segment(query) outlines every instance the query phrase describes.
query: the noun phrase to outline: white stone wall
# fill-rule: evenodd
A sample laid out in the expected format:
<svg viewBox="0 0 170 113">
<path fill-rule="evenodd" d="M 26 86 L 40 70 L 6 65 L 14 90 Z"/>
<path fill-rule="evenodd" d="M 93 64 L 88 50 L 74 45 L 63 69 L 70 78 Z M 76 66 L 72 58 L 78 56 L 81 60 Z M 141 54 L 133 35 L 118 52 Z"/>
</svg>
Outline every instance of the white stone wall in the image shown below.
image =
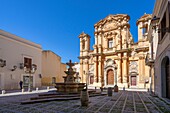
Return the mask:
<svg viewBox="0 0 170 113">
<path fill-rule="evenodd" d="M 40 73 L 41 75 L 41 60 L 42 50 L 40 45 L 34 43 L 21 38 L 17 36 L 11 34 L 4 31 L 0 30 L 0 58 L 4 60 L 6 60 L 6 66 L 2 68 L 0 66 L 0 77 L 1 75 L 0 82 L 0 89 L 18 89 L 19 87 L 19 81 L 22 80 L 23 80 L 23 75 L 25 75 L 25 74 L 24 70 L 19 68 L 20 67 L 20 63 L 24 63 L 24 57 L 28 57 L 32 59 L 32 63 L 37 65 L 37 69 L 34 75 L 32 75 L 33 77 L 33 87 L 37 87 L 41 86 L 41 79 L 39 76 Z M 11 71 L 11 70 L 15 64 L 17 67 L 18 68 L 14 71 Z"/>
</svg>

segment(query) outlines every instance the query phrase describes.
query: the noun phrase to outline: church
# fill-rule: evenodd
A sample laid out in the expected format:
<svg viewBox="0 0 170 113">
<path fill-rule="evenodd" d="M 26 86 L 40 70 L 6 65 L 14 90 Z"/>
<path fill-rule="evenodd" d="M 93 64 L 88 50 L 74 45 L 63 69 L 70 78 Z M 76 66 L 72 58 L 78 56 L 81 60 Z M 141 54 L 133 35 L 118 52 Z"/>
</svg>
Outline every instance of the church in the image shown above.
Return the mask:
<svg viewBox="0 0 170 113">
<path fill-rule="evenodd" d="M 97 87 L 112 87 L 117 84 L 119 87 L 134 88 L 149 88 L 149 67 L 145 63 L 146 56 L 149 51 L 149 41 L 147 40 L 147 36 L 152 15 L 149 14 L 145 14 L 137 20 L 136 24 L 138 27 L 138 42 L 134 42 L 133 37 L 130 31 L 130 23 L 129 25 L 130 16 L 126 14 L 116 14 L 114 15 L 109 15 L 105 18 L 101 20 L 94 25 L 95 30 L 94 34 L 95 39 L 95 43 L 93 46 L 93 50 L 90 50 L 90 39 L 91 37 L 87 34 L 83 32 L 79 35 L 80 43 L 80 56 L 78 57 L 80 60 L 80 70 L 79 74 L 81 78 L 81 82 L 86 83 L 90 86 Z"/>
</svg>

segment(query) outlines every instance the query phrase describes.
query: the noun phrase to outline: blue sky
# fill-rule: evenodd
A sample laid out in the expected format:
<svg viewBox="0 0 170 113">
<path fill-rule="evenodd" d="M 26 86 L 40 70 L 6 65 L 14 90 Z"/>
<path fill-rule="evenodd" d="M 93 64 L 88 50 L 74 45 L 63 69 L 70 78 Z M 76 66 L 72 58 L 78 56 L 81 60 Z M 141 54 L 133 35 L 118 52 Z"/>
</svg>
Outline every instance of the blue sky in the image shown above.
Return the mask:
<svg viewBox="0 0 170 113">
<path fill-rule="evenodd" d="M 1 29 L 31 41 L 42 45 L 43 50 L 50 50 L 61 56 L 63 63 L 67 62 L 70 58 L 74 62 L 79 62 L 78 55 L 79 57 L 79 40 L 78 35 L 83 31 L 91 36 L 91 50 L 94 43 L 94 24 L 96 23 L 110 14 L 127 14 L 131 16 L 130 23 L 131 27 L 130 29 L 133 36 L 135 43 L 137 40 L 137 30 L 136 21 L 145 13 L 151 14 L 153 10 L 154 6 L 155 0 L 0 0 L 1 5 L 0 6 L 0 29 Z"/>
</svg>

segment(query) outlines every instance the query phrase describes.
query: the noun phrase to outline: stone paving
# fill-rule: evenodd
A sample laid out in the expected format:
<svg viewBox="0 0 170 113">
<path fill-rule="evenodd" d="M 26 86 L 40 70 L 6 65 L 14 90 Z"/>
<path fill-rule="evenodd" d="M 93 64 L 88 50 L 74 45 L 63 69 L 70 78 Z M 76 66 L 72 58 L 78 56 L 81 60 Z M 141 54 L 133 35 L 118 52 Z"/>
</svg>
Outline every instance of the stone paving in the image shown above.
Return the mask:
<svg viewBox="0 0 170 113">
<path fill-rule="evenodd" d="M 20 102 L 27 99 L 31 97 L 34 97 L 38 94 L 24 95 L 17 96 L 1 97 L 0 100 L 0 113 L 170 113 L 170 104 L 165 102 L 165 101 L 157 97 L 151 97 L 147 92 L 131 91 L 120 91 L 117 93 L 113 93 L 113 97 L 103 96 L 90 97 L 89 107 L 81 107 L 81 105 L 80 100 L 60 101 L 56 101 L 41 103 L 29 104 L 25 105 L 21 105 Z"/>
</svg>

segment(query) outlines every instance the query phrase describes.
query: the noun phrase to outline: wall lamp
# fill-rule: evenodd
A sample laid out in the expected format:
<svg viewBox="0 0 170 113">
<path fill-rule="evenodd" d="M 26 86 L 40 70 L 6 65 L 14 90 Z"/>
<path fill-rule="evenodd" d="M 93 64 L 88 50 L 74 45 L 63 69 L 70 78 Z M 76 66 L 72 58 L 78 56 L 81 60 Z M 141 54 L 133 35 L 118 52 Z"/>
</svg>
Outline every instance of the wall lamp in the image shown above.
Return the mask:
<svg viewBox="0 0 170 113">
<path fill-rule="evenodd" d="M 160 24 L 157 24 L 161 22 L 159 22 L 160 20 L 160 18 L 155 16 L 154 16 L 151 21 L 151 23 L 152 29 L 156 30 L 156 27 Z M 161 32 L 170 32 L 170 27 L 163 27 L 165 28 L 158 29 L 158 33 Z"/>
<path fill-rule="evenodd" d="M 2 67 L 6 66 L 6 60 L 0 59 L 0 67 Z"/>
<path fill-rule="evenodd" d="M 11 70 L 11 71 L 15 71 L 17 68 L 17 66 L 15 64 L 12 69 Z"/>
<path fill-rule="evenodd" d="M 19 66 L 20 64 L 20 69 L 24 69 L 24 63 L 20 63 Z"/>
<path fill-rule="evenodd" d="M 151 19 L 151 23 L 152 29 L 156 29 L 156 28 L 158 25 L 160 18 L 155 16 Z"/>
</svg>

